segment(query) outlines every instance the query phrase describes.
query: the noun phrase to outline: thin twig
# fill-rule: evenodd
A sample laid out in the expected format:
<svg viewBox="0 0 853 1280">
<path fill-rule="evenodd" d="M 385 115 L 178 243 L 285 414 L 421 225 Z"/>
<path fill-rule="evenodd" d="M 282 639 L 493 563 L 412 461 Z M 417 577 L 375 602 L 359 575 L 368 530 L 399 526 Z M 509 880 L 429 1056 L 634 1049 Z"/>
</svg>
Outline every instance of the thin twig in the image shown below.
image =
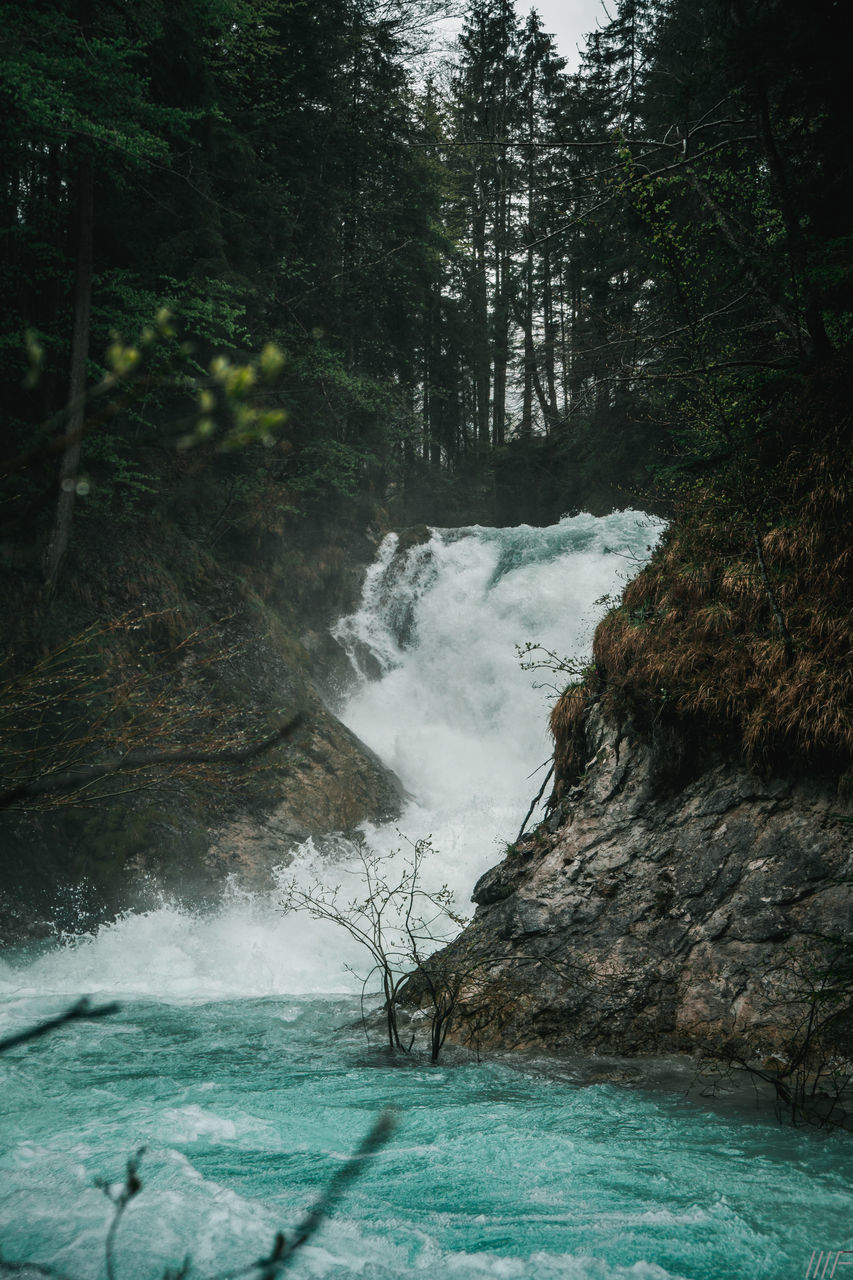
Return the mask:
<svg viewBox="0 0 853 1280">
<path fill-rule="evenodd" d="M 105 1257 L 107 1280 L 116 1280 L 115 1257 L 115 1242 L 118 1228 L 128 1204 L 143 1188 L 138 1172 L 138 1164 L 145 1150 L 142 1146 L 133 1157 L 128 1158 L 125 1182 L 117 1196 L 114 1196 L 107 1183 L 102 1182 L 98 1183 L 115 1205 L 115 1212 L 107 1234 L 105 1245 Z"/>
<path fill-rule="evenodd" d="M 516 844 L 520 841 L 525 831 L 527 823 L 541 799 L 546 787 L 554 772 L 554 762 L 552 761 L 551 765 L 536 796 L 532 802 L 523 821 L 515 841 Z"/>
<path fill-rule="evenodd" d="M 288 1241 L 282 1232 L 277 1233 L 270 1255 L 237 1270 L 230 1270 L 203 1278 L 206 1280 L 234 1280 L 260 1272 L 259 1280 L 274 1280 L 288 1265 L 295 1251 L 312 1237 L 340 1199 L 347 1187 L 361 1174 L 365 1160 L 388 1142 L 397 1125 L 396 1112 L 390 1108 L 383 1111 L 351 1158 L 337 1170 L 321 1194 Z"/>
</svg>

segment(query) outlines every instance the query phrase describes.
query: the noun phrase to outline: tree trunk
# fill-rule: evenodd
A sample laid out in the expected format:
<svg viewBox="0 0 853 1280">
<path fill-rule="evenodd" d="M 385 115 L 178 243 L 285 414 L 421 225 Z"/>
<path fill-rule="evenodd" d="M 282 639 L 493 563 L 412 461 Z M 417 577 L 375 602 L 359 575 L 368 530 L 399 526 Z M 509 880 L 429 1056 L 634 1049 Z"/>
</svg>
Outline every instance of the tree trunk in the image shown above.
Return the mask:
<svg viewBox="0 0 853 1280">
<path fill-rule="evenodd" d="M 492 442 L 495 448 L 502 446 L 505 438 L 507 375 L 509 356 L 509 289 L 510 257 L 508 248 L 509 198 L 506 175 L 506 155 L 504 151 L 499 169 L 494 221 L 494 265 L 495 285 L 492 328 L 493 340 L 493 375 Z"/>
<path fill-rule="evenodd" d="M 524 352 L 522 409 L 519 432 L 522 437 L 529 438 L 533 431 L 533 384 L 536 371 L 533 324 L 534 306 L 534 265 L 533 242 L 535 238 L 534 221 L 534 170 L 533 147 L 528 145 L 526 160 L 526 189 L 527 217 L 525 235 L 528 245 L 526 256 L 523 287 L 524 293 L 523 330 Z M 528 141 L 533 139 L 536 124 L 534 113 L 534 90 L 532 82 L 528 87 L 526 110 L 526 125 Z"/>
<path fill-rule="evenodd" d="M 77 261 L 68 404 L 70 408 L 67 431 L 67 442 L 60 470 L 60 490 L 54 527 L 45 560 L 46 597 L 51 598 L 56 589 L 69 543 L 77 488 L 82 436 L 85 418 L 85 399 L 89 345 L 93 266 L 94 158 L 88 150 L 83 150 L 77 165 L 77 203 L 75 219 L 75 240 Z"/>
<path fill-rule="evenodd" d="M 536 368 L 533 333 L 532 270 L 532 250 L 528 249 L 524 287 L 525 292 L 523 322 L 524 342 L 523 390 L 521 418 L 519 432 L 522 437 L 531 437 L 533 429 L 533 385 Z"/>
<path fill-rule="evenodd" d="M 544 364 L 549 410 L 545 420 L 546 432 L 550 435 L 553 429 L 559 425 L 559 416 L 557 396 L 555 350 L 558 339 L 558 327 L 554 319 L 553 290 L 550 250 L 546 241 L 543 257 L 543 297 L 545 346 L 544 351 Z"/>
<path fill-rule="evenodd" d="M 474 334 L 474 378 L 477 450 L 484 454 L 488 453 L 489 445 L 490 378 L 488 340 L 488 303 L 485 208 L 481 184 L 478 184 L 479 207 L 475 210 L 472 229 L 472 236 L 474 263 L 473 298 Z"/>
<path fill-rule="evenodd" d="M 731 15 L 744 52 L 742 71 L 747 91 L 752 98 L 765 161 L 774 186 L 785 230 L 794 286 L 803 299 L 803 319 L 814 357 L 821 361 L 830 356 L 834 349 L 825 327 L 815 286 L 809 275 L 808 246 L 792 195 L 785 164 L 774 133 L 767 89 L 760 73 L 756 71 L 752 48 L 753 43 L 743 0 L 731 0 Z"/>
</svg>

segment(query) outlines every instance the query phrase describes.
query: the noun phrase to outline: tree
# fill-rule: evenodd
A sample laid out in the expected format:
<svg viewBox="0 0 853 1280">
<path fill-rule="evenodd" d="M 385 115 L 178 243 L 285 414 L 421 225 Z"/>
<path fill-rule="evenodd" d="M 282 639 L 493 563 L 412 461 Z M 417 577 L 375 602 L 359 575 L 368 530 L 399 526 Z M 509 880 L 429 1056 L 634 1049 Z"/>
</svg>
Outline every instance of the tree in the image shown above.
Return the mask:
<svg viewBox="0 0 853 1280">
<path fill-rule="evenodd" d="M 554 216 L 554 189 L 558 184 L 558 134 L 565 102 L 564 60 L 557 57 L 552 37 L 545 33 L 536 11 L 532 9 L 521 37 L 520 106 L 522 119 L 521 162 L 527 214 L 523 223 L 524 259 L 521 269 L 521 295 L 518 299 L 518 322 L 523 334 L 523 381 L 521 418 L 518 431 L 522 437 L 532 436 L 534 421 L 534 392 L 540 408 L 542 428 L 546 433 L 555 429 L 560 419 L 556 385 L 557 331 L 554 300 L 554 247 L 550 233 Z"/>
<path fill-rule="evenodd" d="M 93 290 L 97 268 L 94 251 L 99 202 L 105 190 L 122 182 L 134 169 L 168 157 L 168 132 L 182 129 L 187 115 L 155 102 L 139 54 L 140 36 L 150 38 L 152 14 L 149 8 L 132 17 L 94 0 L 46 0 L 31 13 L 13 12 L 4 28 L 3 79 L 7 110 L 0 147 L 8 163 L 4 205 L 10 217 L 5 225 L 3 274 L 11 288 L 12 314 L 5 317 L 7 359 L 11 354 L 9 337 L 26 326 L 47 336 L 51 376 L 44 387 L 51 396 L 64 359 L 70 364 L 67 399 L 70 429 L 61 467 L 60 494 L 44 567 L 48 594 L 54 593 L 69 540 L 80 462 L 80 430 L 88 376 Z M 55 283 L 49 291 L 26 287 L 42 273 L 46 256 L 50 261 Z M 72 311 L 70 327 L 61 326 L 66 306 Z"/>
<path fill-rule="evenodd" d="M 411 1050 L 414 1036 L 407 1047 L 401 1039 L 399 1021 L 399 993 L 415 971 L 426 983 L 431 1005 L 430 1024 L 431 1061 L 437 1061 L 451 1023 L 459 983 L 424 953 L 444 944 L 467 922 L 453 910 L 453 894 L 445 885 L 435 891 L 422 887 L 423 862 L 433 852 L 429 838 L 411 844 L 411 854 L 399 864 L 395 855 L 382 855 L 360 847 L 357 856 L 360 867 L 354 873 L 361 881 L 356 897 L 347 897 L 341 884 L 330 886 L 316 879 L 305 888 L 295 876 L 284 886 L 281 902 L 284 911 L 306 911 L 312 918 L 337 924 L 367 951 L 373 964 L 362 978 L 363 993 L 378 974 L 385 1000 L 384 1011 L 388 1046 L 393 1050 Z"/>
<path fill-rule="evenodd" d="M 513 238 L 512 205 L 516 184 L 516 162 L 513 147 L 517 117 L 518 60 L 516 16 L 512 0 L 475 0 L 466 16 L 465 25 L 459 40 L 459 58 L 453 79 L 451 142 L 456 173 L 454 212 L 456 231 L 466 250 L 464 291 L 472 342 L 470 354 L 477 447 L 481 454 L 505 441 Z"/>
</svg>

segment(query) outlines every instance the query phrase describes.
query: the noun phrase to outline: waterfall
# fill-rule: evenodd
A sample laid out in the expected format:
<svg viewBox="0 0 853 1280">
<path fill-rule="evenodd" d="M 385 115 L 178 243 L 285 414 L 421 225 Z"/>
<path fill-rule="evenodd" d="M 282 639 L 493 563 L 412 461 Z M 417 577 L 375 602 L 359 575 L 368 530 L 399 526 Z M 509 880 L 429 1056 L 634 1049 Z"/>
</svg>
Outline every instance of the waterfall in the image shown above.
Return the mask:
<svg viewBox="0 0 853 1280">
<path fill-rule="evenodd" d="M 391 1142 L 364 1165 L 300 1253 L 293 1274 L 327 1280 L 452 1276 L 460 1280 L 691 1280 L 806 1275 L 815 1258 L 839 1260 L 850 1245 L 849 1153 L 837 1135 L 817 1144 L 809 1134 L 764 1123 L 754 1112 L 752 1094 L 725 1113 L 704 1094 L 687 1101 L 695 1068 L 682 1072 L 676 1094 L 650 1089 L 651 1063 L 637 1064 L 631 1088 L 615 1085 L 600 1062 L 591 1080 L 566 1060 L 452 1057 L 432 1067 L 424 1054 L 390 1055 L 364 1039 L 355 975 L 365 960 L 339 927 L 280 912 L 279 893 L 249 893 L 234 884 L 217 912 L 199 913 L 174 902 L 0 965 L 0 1034 L 32 1026 L 86 992 L 118 995 L 118 1012 L 95 1021 L 73 1023 L 3 1056 L 0 1228 L 3 1257 L 36 1263 L 40 1273 L 101 1280 L 109 1232 L 118 1276 L 156 1280 L 191 1256 L 193 1276 L 257 1274 L 280 1230 L 288 1237 L 334 1180 L 377 1116 L 392 1103 L 400 1121 Z M 474 881 L 518 829 L 549 753 L 546 725 L 550 673 L 522 671 L 514 646 L 536 641 L 560 655 L 587 654 L 602 599 L 633 573 L 660 532 L 660 524 L 627 512 L 600 519 L 578 516 L 548 528 L 438 530 L 404 555 L 395 536 L 387 539 L 367 577 L 362 604 L 337 630 L 359 673 L 341 715 L 397 772 L 410 795 L 397 822 L 362 829 L 361 848 L 384 856 L 430 835 L 434 852 L 424 874 L 431 884 L 450 883 L 463 909 Z M 358 845 L 336 838 L 307 842 L 284 876 L 358 886 Z M 132 1153 L 138 1153 L 142 1186 L 119 1223 L 103 1185 L 118 1195 Z"/>
<path fill-rule="evenodd" d="M 464 905 L 478 876 L 500 857 L 505 843 L 513 838 L 550 765 L 551 745 L 547 726 L 549 704 L 570 678 L 556 671 L 523 671 L 517 648 L 534 642 L 565 658 L 589 654 L 594 627 L 603 612 L 602 598 L 614 593 L 640 567 L 661 530 L 661 523 L 633 511 L 600 518 L 579 514 L 550 527 L 435 529 L 429 541 L 400 555 L 395 534 L 387 537 L 368 575 L 359 611 L 339 623 L 336 633 L 363 676 L 342 711 L 342 718 L 398 775 L 411 798 L 398 825 L 411 839 L 431 834 L 442 873 Z"/>
<path fill-rule="evenodd" d="M 470 912 L 470 893 L 479 875 L 498 860 L 517 830 L 548 769 L 551 749 L 547 726 L 549 704 L 566 675 L 523 670 L 516 648 L 532 641 L 566 657 L 587 654 L 606 598 L 638 570 L 661 531 L 661 521 L 627 510 L 600 519 L 583 513 L 548 527 L 436 529 L 425 542 L 403 552 L 396 535 L 388 535 L 366 577 L 360 608 L 335 628 L 358 673 L 340 716 L 398 775 L 409 797 L 397 821 L 361 828 L 366 848 L 382 856 L 405 858 L 413 843 L 429 837 L 434 851 L 423 873 L 426 887 L 450 886 L 460 913 Z M 32 961 L 23 971 L 0 966 L 0 990 L 25 994 L 113 991 L 179 999 L 356 991 L 365 955 L 338 927 L 299 915 L 282 916 L 276 894 L 251 894 L 233 884 L 217 914 L 200 914 L 172 901 L 146 913 L 134 913 Z M 359 892 L 359 865 L 353 845 L 338 838 L 308 840 L 284 875 L 336 880 Z"/>
</svg>

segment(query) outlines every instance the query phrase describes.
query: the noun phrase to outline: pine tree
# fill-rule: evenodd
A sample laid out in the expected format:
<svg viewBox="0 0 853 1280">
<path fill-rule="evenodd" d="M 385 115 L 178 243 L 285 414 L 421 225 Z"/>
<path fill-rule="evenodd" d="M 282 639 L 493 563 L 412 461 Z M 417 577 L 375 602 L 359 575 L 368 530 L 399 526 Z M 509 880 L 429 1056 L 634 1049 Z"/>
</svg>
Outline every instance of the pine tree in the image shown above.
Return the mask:
<svg viewBox="0 0 853 1280">
<path fill-rule="evenodd" d="M 481 453 L 504 442 L 505 432 L 512 290 L 512 263 L 514 244 L 513 201 L 517 191 L 517 164 L 513 146 L 518 125 L 517 92 L 519 69 L 517 49 L 517 21 L 511 0 L 476 0 L 468 13 L 459 42 L 459 60 L 453 82 L 453 118 L 451 141 L 454 151 L 456 186 L 456 230 L 468 253 L 464 287 L 472 335 L 471 358 L 477 443 Z"/>
</svg>

